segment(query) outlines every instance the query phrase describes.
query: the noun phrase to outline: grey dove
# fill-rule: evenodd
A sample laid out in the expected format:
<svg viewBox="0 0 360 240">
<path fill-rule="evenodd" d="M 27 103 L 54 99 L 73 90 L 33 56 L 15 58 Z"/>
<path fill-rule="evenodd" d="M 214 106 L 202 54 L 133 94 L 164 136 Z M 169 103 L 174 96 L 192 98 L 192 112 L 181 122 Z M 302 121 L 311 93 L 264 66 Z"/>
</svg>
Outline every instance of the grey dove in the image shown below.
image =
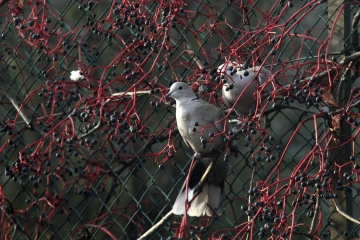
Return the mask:
<svg viewBox="0 0 360 240">
<path fill-rule="evenodd" d="M 230 62 L 223 64 L 218 67 L 218 72 L 220 72 L 223 84 L 222 93 L 224 101 L 228 108 L 232 108 L 236 101 L 234 109 L 237 115 L 244 116 L 251 115 L 255 113 L 256 102 L 254 94 L 259 86 L 260 86 L 269 79 L 271 75 L 270 71 L 263 67 L 261 68 L 258 66 L 252 67 L 247 69 L 243 69 L 243 65 L 239 64 L 235 62 Z M 265 87 L 264 92 L 268 92 L 272 91 L 272 86 L 269 85 Z M 237 101 L 238 97 L 240 99 Z"/>
<path fill-rule="evenodd" d="M 188 193 L 187 199 L 191 203 L 187 213 L 190 216 L 201 216 L 205 214 L 208 216 L 216 215 L 220 215 L 223 207 L 225 181 L 227 176 L 228 166 L 228 162 L 221 157 L 215 160 L 214 164 L 202 188 L 198 192 L 194 193 L 194 187 L 198 184 L 209 164 L 214 161 L 213 156 L 212 148 L 216 149 L 223 143 L 226 136 L 223 132 L 228 132 L 230 129 L 229 123 L 225 125 L 226 119 L 224 119 L 225 115 L 223 111 L 215 106 L 201 99 L 198 99 L 193 91 L 188 84 L 180 82 L 176 82 L 171 85 L 170 91 L 165 97 L 173 97 L 176 101 L 176 118 L 178 130 L 186 145 L 192 149 L 195 153 L 201 156 L 200 159 L 188 175 L 188 191 L 186 191 L 186 179 L 175 202 L 172 210 L 174 214 L 180 215 L 185 214 L 186 192 Z"/>
</svg>

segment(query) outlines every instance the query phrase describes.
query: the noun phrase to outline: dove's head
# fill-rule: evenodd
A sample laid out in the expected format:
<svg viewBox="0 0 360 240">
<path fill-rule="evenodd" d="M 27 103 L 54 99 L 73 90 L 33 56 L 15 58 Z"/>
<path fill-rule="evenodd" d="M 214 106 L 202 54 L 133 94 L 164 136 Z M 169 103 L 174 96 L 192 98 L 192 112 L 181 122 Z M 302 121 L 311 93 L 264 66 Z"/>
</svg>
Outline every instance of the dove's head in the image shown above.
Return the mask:
<svg viewBox="0 0 360 240">
<path fill-rule="evenodd" d="M 243 68 L 244 65 L 242 64 L 240 64 L 236 62 L 227 62 L 223 64 L 222 64 L 217 68 L 217 72 L 221 74 L 221 75 L 226 74 L 226 75 L 230 75 L 231 71 L 234 69 L 239 69 Z"/>
<path fill-rule="evenodd" d="M 195 94 L 188 84 L 181 82 L 176 82 L 172 84 L 170 90 L 165 96 L 166 97 L 171 97 L 177 100 L 192 98 L 192 99 L 197 97 L 196 96 Z"/>
<path fill-rule="evenodd" d="M 221 74 L 221 75 L 226 74 L 227 74 L 227 72 L 230 66 L 232 66 L 231 62 L 227 62 L 227 63 L 222 64 L 217 68 L 217 72 Z"/>
</svg>

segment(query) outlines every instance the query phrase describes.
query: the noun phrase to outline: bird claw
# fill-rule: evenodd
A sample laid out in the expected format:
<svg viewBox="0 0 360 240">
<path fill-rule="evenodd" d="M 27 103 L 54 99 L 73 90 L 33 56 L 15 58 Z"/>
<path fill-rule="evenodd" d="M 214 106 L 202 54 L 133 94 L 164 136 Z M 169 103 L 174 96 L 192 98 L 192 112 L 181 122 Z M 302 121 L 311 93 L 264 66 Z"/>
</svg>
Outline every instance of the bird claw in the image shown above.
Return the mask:
<svg viewBox="0 0 360 240">
<path fill-rule="evenodd" d="M 198 161 L 201 161 L 202 158 L 200 153 L 195 153 L 193 158 Z"/>
<path fill-rule="evenodd" d="M 243 127 L 245 125 L 240 122 L 238 122 L 238 125 L 234 127 L 233 127 L 231 131 L 232 131 L 236 138 L 234 139 L 238 139 L 238 135 L 239 137 L 241 133 L 241 130 Z"/>
</svg>

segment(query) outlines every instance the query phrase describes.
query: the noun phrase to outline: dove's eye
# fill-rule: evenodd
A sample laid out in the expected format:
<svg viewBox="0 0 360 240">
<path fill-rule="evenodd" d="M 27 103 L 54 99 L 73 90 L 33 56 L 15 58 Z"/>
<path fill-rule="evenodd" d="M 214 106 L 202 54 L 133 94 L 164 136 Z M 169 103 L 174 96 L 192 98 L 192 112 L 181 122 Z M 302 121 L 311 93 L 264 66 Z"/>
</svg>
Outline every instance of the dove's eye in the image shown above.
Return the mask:
<svg viewBox="0 0 360 240">
<path fill-rule="evenodd" d="M 179 90 L 182 90 L 182 86 L 181 87 L 180 85 Z"/>
</svg>

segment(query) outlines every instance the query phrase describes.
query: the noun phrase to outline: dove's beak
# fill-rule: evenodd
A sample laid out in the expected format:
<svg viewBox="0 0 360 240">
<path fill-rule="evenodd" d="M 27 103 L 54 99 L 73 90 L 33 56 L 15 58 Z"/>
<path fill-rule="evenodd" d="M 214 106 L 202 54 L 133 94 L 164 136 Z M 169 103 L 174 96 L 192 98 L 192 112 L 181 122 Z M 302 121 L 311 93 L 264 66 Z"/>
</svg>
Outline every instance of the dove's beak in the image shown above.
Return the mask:
<svg viewBox="0 0 360 240">
<path fill-rule="evenodd" d="M 172 93 L 173 92 L 169 92 L 164 96 L 166 97 L 170 97 Z"/>
</svg>

